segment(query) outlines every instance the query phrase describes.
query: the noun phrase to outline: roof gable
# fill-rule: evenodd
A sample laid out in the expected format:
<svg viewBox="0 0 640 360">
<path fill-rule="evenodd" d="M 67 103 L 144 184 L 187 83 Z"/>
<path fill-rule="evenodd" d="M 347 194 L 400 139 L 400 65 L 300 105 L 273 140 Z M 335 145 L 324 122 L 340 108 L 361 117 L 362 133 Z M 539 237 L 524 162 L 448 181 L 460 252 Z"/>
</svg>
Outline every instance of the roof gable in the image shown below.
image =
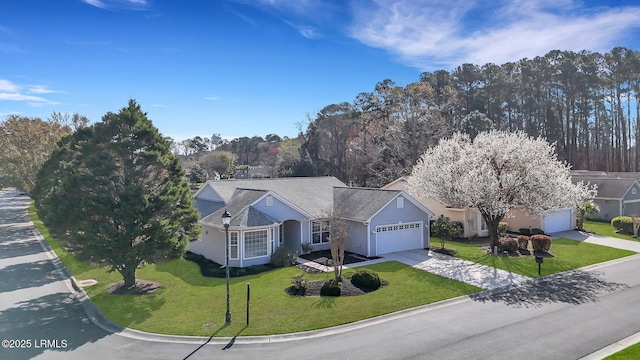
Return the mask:
<svg viewBox="0 0 640 360">
<path fill-rule="evenodd" d="M 222 226 L 222 214 L 227 210 L 232 216 L 231 224 L 239 223 L 240 220 L 236 220 L 245 209 L 251 205 L 257 200 L 263 196 L 267 192 L 260 190 L 240 189 L 236 189 L 231 197 L 231 199 L 227 204 L 205 217 L 199 222 L 202 224 L 217 226 Z"/>
<path fill-rule="evenodd" d="M 399 196 L 401 196 L 421 210 L 430 218 L 435 214 L 414 198 L 404 191 L 398 190 L 389 190 L 373 188 L 360 188 L 336 187 L 334 190 L 334 204 L 336 213 L 341 217 L 352 220 L 365 222 L 369 221 L 384 208 L 395 199 Z"/>
</svg>

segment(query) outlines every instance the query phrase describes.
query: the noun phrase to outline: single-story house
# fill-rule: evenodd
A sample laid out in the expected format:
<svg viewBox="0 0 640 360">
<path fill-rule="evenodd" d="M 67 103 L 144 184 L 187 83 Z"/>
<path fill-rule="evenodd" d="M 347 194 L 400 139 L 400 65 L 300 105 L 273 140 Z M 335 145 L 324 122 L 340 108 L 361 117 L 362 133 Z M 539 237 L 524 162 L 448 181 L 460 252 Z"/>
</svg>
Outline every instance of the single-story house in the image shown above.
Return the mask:
<svg viewBox="0 0 640 360">
<path fill-rule="evenodd" d="M 286 247 L 300 253 L 304 244 L 310 244 L 314 250 L 329 249 L 329 238 L 332 216 L 338 216 L 347 226 L 347 237 L 346 250 L 369 257 L 396 251 L 429 248 L 429 219 L 433 213 L 404 191 L 348 187 L 335 177 L 308 177 L 304 178 L 241 179 L 208 181 L 195 193 L 195 206 L 201 213 L 202 238 L 188 244 L 190 251 L 204 256 L 220 264 L 225 264 L 225 233 L 221 215 L 227 210 L 231 215 L 229 230 L 230 267 L 245 267 L 269 262 L 271 254 L 279 247 Z"/>
<path fill-rule="evenodd" d="M 591 219 L 605 220 L 609 221 L 615 217 L 623 215 L 630 216 L 636 215 L 640 216 L 640 183 L 636 178 L 638 173 L 630 173 L 627 175 L 619 172 L 615 173 L 608 173 L 595 175 L 582 172 L 572 172 L 572 181 L 576 182 L 580 181 L 597 186 L 597 194 L 592 201 L 600 208 L 598 213 L 590 217 Z"/>
<path fill-rule="evenodd" d="M 571 208 L 552 209 L 541 215 L 531 214 L 523 209 L 513 209 L 503 221 L 509 223 L 509 230 L 516 232 L 521 228 L 537 228 L 541 229 L 546 233 L 552 233 L 562 231 L 571 230 L 575 228 L 575 210 Z M 453 207 L 443 203 L 433 198 L 424 198 L 414 196 L 427 208 L 434 212 L 435 216 L 443 215 L 463 225 L 463 237 L 481 237 L 488 236 L 488 228 L 484 219 L 476 207 Z M 401 177 L 382 188 L 386 189 L 407 190 L 407 178 Z"/>
</svg>

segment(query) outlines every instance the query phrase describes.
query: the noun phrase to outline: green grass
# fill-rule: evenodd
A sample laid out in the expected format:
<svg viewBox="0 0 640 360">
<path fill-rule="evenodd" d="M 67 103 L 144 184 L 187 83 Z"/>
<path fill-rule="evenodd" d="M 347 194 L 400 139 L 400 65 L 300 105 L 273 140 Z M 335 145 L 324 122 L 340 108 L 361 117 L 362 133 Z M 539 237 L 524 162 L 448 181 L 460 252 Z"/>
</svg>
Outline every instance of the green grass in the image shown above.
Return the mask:
<svg viewBox="0 0 640 360">
<path fill-rule="evenodd" d="M 566 239 L 561 238 L 553 240 L 550 252 L 557 255 L 553 258 L 545 258 L 541 268 L 541 275 L 543 276 L 574 269 L 631 255 L 635 254 L 635 252 L 623 250 Z M 486 251 L 478 250 L 478 244 L 468 244 L 451 241 L 447 241 L 445 246 L 456 250 L 456 257 L 534 278 L 538 276 L 538 266 L 533 257 L 508 257 L 487 255 Z M 432 238 L 432 243 L 437 243 L 438 238 Z"/>
<path fill-rule="evenodd" d="M 618 238 L 626 240 L 639 241 L 639 239 L 635 238 L 631 235 L 619 233 L 615 232 L 614 229 L 609 222 L 585 221 L 584 228 L 585 230 L 593 232 L 600 235 Z"/>
<path fill-rule="evenodd" d="M 105 287 L 121 280 L 119 273 L 108 273 L 105 268 L 83 264 L 75 259 L 56 242 L 37 218 L 32 204 L 29 213 L 39 230 L 73 275 L 79 280 L 96 279 L 98 284 L 84 289 L 95 304 L 107 318 L 123 326 L 149 332 L 182 335 L 222 336 L 278 334 L 326 328 L 481 291 L 476 287 L 428 273 L 397 262 L 386 262 L 366 266 L 377 273 L 390 284 L 368 294 L 351 297 L 296 297 L 287 295 L 284 290 L 289 286 L 291 277 L 303 272 L 295 267 L 281 268 L 260 274 L 231 279 L 230 289 L 232 324 L 225 327 L 226 292 L 225 279 L 203 277 L 195 263 L 182 259 L 156 265 L 148 265 L 138 270 L 137 278 L 162 283 L 162 288 L 150 295 L 113 295 L 105 292 Z M 251 283 L 250 325 L 246 326 L 246 283 Z M 330 279 L 332 273 L 306 275 L 310 281 Z M 345 270 L 346 276 L 354 270 Z M 212 327 L 202 327 L 211 322 Z"/>
<path fill-rule="evenodd" d="M 631 360 L 640 359 L 640 343 L 631 346 L 620 351 L 605 358 L 605 360 L 624 360 L 628 359 Z"/>
</svg>

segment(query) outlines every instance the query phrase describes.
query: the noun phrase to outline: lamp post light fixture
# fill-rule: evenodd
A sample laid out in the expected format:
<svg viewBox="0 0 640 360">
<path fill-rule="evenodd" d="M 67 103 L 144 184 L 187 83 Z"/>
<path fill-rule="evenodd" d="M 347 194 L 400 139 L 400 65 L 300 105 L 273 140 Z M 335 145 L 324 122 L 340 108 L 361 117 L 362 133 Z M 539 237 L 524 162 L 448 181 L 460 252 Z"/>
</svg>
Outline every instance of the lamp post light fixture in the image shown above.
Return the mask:
<svg viewBox="0 0 640 360">
<path fill-rule="evenodd" d="M 225 249 L 226 255 L 225 259 L 226 279 L 226 311 L 225 324 L 230 326 L 231 322 L 230 302 L 229 289 L 229 231 L 229 227 L 231 216 L 226 209 L 222 216 L 222 220 L 225 230 Z"/>
</svg>

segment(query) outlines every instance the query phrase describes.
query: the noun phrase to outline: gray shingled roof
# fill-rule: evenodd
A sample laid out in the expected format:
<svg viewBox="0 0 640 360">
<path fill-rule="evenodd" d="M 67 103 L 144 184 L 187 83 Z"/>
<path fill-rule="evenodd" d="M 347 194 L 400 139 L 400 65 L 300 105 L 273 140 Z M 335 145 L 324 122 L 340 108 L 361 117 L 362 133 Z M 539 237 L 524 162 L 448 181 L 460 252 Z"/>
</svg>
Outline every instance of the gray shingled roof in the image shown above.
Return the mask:
<svg viewBox="0 0 640 360">
<path fill-rule="evenodd" d="M 264 226 L 280 223 L 266 214 L 258 210 L 251 206 L 243 208 L 237 215 L 232 217 L 231 226 L 247 227 L 251 227 Z"/>
<path fill-rule="evenodd" d="M 267 215 L 255 209 L 248 209 L 251 204 L 268 192 L 263 190 L 241 189 L 235 189 L 230 201 L 226 205 L 207 216 L 200 221 L 215 226 L 222 226 L 222 215 L 226 209 L 232 216 L 230 226 L 258 226 L 276 223 L 278 222 Z M 249 224 L 256 224 L 254 225 L 247 225 Z"/>
<path fill-rule="evenodd" d="M 233 192 L 237 189 L 247 189 L 271 191 L 281 196 L 297 206 L 312 216 L 319 216 L 332 208 L 333 190 L 334 187 L 346 187 L 346 184 L 334 177 L 299 177 L 294 178 L 254 179 L 238 179 L 209 181 L 209 183 L 227 203 L 235 196 Z"/>
<path fill-rule="evenodd" d="M 600 177 L 600 176 L 593 177 L 587 176 L 572 176 L 572 180 L 575 182 L 582 181 L 586 184 L 593 184 L 597 185 L 597 193 L 596 198 L 613 198 L 618 199 L 623 197 L 625 193 L 629 190 L 636 180 L 631 178 Z"/>
<path fill-rule="evenodd" d="M 336 213 L 341 217 L 363 222 L 367 221 L 378 211 L 401 192 L 398 190 L 389 190 L 370 188 L 359 188 L 337 187 L 334 190 L 334 204 Z"/>
<path fill-rule="evenodd" d="M 216 211 L 225 206 L 224 202 L 219 202 L 205 199 L 195 198 L 194 205 L 195 207 L 201 215 L 200 217 L 201 219 L 211 214 Z"/>
</svg>

